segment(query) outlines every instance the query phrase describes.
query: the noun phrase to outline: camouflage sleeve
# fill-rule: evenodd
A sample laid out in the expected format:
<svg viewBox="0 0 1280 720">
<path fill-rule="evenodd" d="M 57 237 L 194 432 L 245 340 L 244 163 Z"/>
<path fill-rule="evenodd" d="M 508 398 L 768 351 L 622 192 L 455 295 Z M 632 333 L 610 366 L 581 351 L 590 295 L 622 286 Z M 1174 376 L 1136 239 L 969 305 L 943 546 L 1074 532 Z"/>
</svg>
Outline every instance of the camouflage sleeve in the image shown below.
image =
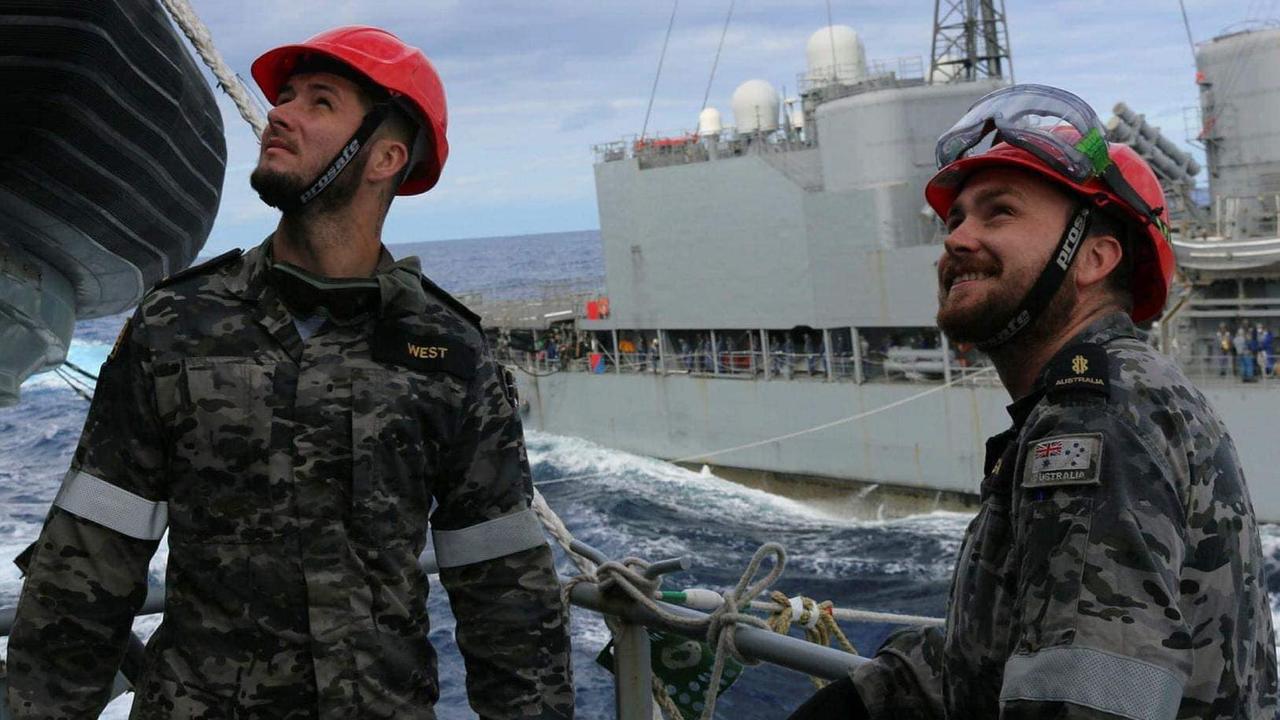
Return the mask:
<svg viewBox="0 0 1280 720">
<path fill-rule="evenodd" d="M 906 718 L 925 720 L 944 717 L 942 698 L 942 657 L 944 636 L 941 627 L 911 627 L 896 631 L 886 639 L 872 660 L 856 668 L 851 675 L 859 696 L 866 710 L 866 716 L 872 720 Z"/>
<path fill-rule="evenodd" d="M 8 705 L 14 718 L 95 718 L 108 700 L 113 681 L 126 647 L 134 615 L 145 600 L 148 563 L 158 544 L 158 539 L 133 537 L 66 510 L 68 486 L 81 476 L 96 479 L 139 498 L 160 499 L 163 453 L 152 401 L 147 354 L 133 320 L 126 327 L 104 367 L 65 483 L 31 552 L 8 647 Z M 93 516 L 92 506 L 82 504 L 80 513 Z"/>
<path fill-rule="evenodd" d="M 1014 556 L 1021 559 L 1013 617 L 1020 619 L 1013 651 L 1005 666 L 1001 692 L 1002 718 L 1173 718 L 1192 668 L 1191 631 L 1179 608 L 1181 573 L 1185 558 L 1187 520 L 1178 489 L 1187 481 L 1176 476 L 1167 439 L 1143 436 L 1114 406 L 1050 406 L 1028 429 L 1014 482 Z"/>
<path fill-rule="evenodd" d="M 517 551 L 449 568 L 442 561 L 440 576 L 457 622 L 456 638 L 466 664 L 468 694 L 472 708 L 483 718 L 573 718 L 573 692 L 567 610 L 564 606 L 551 553 L 531 515 L 524 522 L 533 524 L 534 540 Z M 519 418 L 508 395 L 502 372 L 486 352 L 470 388 L 467 411 L 454 447 L 450 448 L 431 523 L 441 558 L 440 531 L 459 531 L 530 512 L 532 486 Z"/>
</svg>

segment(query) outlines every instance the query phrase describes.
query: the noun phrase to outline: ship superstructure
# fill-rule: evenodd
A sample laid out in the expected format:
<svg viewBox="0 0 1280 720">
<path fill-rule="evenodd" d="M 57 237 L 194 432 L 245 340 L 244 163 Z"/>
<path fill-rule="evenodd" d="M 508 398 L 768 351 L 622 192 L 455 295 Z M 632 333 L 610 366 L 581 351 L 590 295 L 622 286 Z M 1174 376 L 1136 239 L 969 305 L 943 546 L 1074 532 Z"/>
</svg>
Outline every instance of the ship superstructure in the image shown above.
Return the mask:
<svg viewBox="0 0 1280 720">
<path fill-rule="evenodd" d="M 1208 178 L 1208 206 L 1175 244 L 1187 295 L 1185 305 L 1168 318 L 1168 334 L 1185 364 L 1206 383 L 1234 377 L 1251 382 L 1270 378 L 1272 349 L 1257 347 L 1252 352 L 1268 354 L 1258 366 L 1242 368 L 1234 338 L 1243 331 L 1247 341 L 1259 345 L 1264 338 L 1255 338 L 1260 326 L 1264 334 L 1280 329 L 1280 80 L 1273 69 L 1280 65 L 1280 28 L 1261 27 L 1225 34 L 1199 46 L 1196 57 L 1200 104 L 1195 110 L 1197 134 L 1191 139 L 1205 150 Z M 1230 335 L 1230 349 L 1223 349 L 1222 333 Z"/>
<path fill-rule="evenodd" d="M 530 426 L 676 461 L 717 466 L 717 473 L 771 487 L 799 478 L 835 486 L 862 485 L 864 496 L 932 506 L 944 498 L 971 503 L 979 486 L 985 438 L 1007 427 L 1007 395 L 972 347 L 951 347 L 935 326 L 934 276 L 943 228 L 923 202 L 923 185 L 934 171 L 934 140 L 977 99 L 1009 81 L 1003 8 L 994 3 L 956 3 L 969 21 L 947 23 L 949 3 L 939 1 L 932 61 L 869 62 L 854 30 L 837 26 L 813 33 L 797 98 L 781 98 L 764 80 L 747 81 L 733 94 L 732 127 L 721 127 L 719 113 L 703 111 L 696 134 L 643 137 L 597 146 L 595 172 L 606 270 L 607 312 L 598 302 L 569 328 L 567 307 L 503 326 L 502 337 L 524 351 L 541 334 L 520 378 Z M 1280 92 L 1272 68 L 1280 58 L 1280 31 L 1267 29 L 1220 37 L 1199 47 L 1210 203 L 1195 186 L 1198 163 L 1122 103 L 1110 124 L 1111 140 L 1129 143 L 1155 165 L 1171 199 L 1182 274 L 1163 326 L 1153 326 L 1152 341 L 1180 358 L 1226 419 L 1245 463 L 1259 517 L 1280 521 L 1280 488 L 1267 473 L 1280 463 L 1280 450 L 1264 434 L 1277 395 L 1266 359 L 1255 358 L 1256 385 L 1243 385 L 1242 356 L 1214 355 L 1219 322 L 1238 324 L 1280 315 L 1280 286 L 1271 279 L 1280 250 L 1275 227 L 1280 198 L 1278 150 Z"/>
</svg>

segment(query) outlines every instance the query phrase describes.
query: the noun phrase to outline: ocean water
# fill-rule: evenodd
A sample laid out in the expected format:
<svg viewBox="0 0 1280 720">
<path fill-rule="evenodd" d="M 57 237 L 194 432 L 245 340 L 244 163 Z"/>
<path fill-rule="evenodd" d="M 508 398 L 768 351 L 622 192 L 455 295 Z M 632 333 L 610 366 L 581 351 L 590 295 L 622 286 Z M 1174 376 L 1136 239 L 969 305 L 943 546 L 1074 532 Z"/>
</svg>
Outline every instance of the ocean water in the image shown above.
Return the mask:
<svg viewBox="0 0 1280 720">
<path fill-rule="evenodd" d="M 595 291 L 604 287 L 603 253 L 598 230 L 391 245 L 391 252 L 398 257 L 412 254 L 421 257 L 424 273 L 442 288 L 454 294 L 480 293 L 487 299 L 503 300 L 539 297 L 547 286 L 574 291 Z"/>
<path fill-rule="evenodd" d="M 943 614 L 951 571 L 969 514 L 935 513 L 882 522 L 854 521 L 835 508 L 792 501 L 659 461 L 619 452 L 577 439 L 531 432 L 527 436 L 532 472 L 548 501 L 575 535 L 613 557 L 633 555 L 654 559 L 687 555 L 694 561 L 689 571 L 668 577 L 666 588 L 709 587 L 721 590 L 734 584 L 756 548 L 766 541 L 781 542 L 789 554 L 786 569 L 776 589 L 834 601 L 837 606 L 934 616 Z M 71 458 L 88 404 L 51 373 L 27 381 L 20 406 L 0 410 L 0 608 L 14 604 L 22 582 L 10 559 L 34 540 Z M 598 243 L 593 233 L 424 244 L 412 249 L 424 255 L 424 269 L 442 286 L 454 292 L 481 292 L 509 298 L 534 295 L 543 282 L 579 283 L 589 290 L 602 274 Z M 763 665 L 750 668 L 720 702 L 718 716 L 747 720 L 783 717 L 813 691 L 806 676 Z M 579 718 L 612 717 L 612 678 L 593 661 L 609 637 L 602 620 L 586 611 L 575 610 L 571 618 Z M 473 718 L 466 701 L 461 659 L 453 645 L 454 622 L 443 589 L 433 580 L 429 608 L 432 621 L 431 640 L 440 652 L 441 702 L 437 709 L 441 718 Z M 124 319 L 120 316 L 79 322 L 70 360 L 83 367 L 95 370 L 105 358 Z M 1280 591 L 1280 527 L 1263 528 L 1270 591 Z M 878 624 L 844 625 L 857 648 L 872 652 L 892 627 Z M 103 718 L 126 718 L 132 697 L 126 694 L 110 704 Z M 163 542 L 150 569 L 154 583 L 162 578 L 168 549 Z M 147 637 L 160 621 L 158 615 L 137 620 L 134 630 Z M 573 565 L 558 557 L 561 574 L 574 574 Z M 391 248 L 399 257 L 406 248 Z"/>
</svg>

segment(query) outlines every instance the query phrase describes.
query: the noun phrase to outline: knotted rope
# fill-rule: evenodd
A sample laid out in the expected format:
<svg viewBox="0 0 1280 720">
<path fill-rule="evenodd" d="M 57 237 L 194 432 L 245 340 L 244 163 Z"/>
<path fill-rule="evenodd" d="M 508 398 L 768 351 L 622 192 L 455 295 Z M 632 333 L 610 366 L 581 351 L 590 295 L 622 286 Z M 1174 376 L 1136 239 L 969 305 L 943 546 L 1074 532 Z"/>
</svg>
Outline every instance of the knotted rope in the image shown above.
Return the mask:
<svg viewBox="0 0 1280 720">
<path fill-rule="evenodd" d="M 581 573 L 564 584 L 562 591 L 566 605 L 572 588 L 583 582 L 596 583 L 602 593 L 622 594 L 671 625 L 693 633 L 702 633 L 715 652 L 715 658 L 705 697 L 701 719 L 710 720 L 713 716 L 726 658 L 730 657 L 745 665 L 756 665 L 758 661 L 741 655 L 734 640 L 734 626 L 744 624 L 771 630 L 767 620 L 746 612 L 753 600 L 767 590 L 781 574 L 785 566 L 786 552 L 778 543 L 766 543 L 757 549 L 735 586 L 723 595 L 723 603 L 704 618 L 674 613 L 664 608 L 656 599 L 661 583 L 661 576 L 650 578 L 646 573 L 650 563 L 640 558 L 630 557 L 597 565 L 571 548 L 572 535 L 535 487 L 532 508 Z M 668 696 L 660 681 L 654 678 L 654 694 L 659 704 L 672 720 L 682 720 L 682 715 Z M 772 566 L 762 578 L 756 579 L 764 561 L 770 557 L 774 559 Z M 606 615 L 606 621 L 616 635 L 616 627 Z"/>
<path fill-rule="evenodd" d="M 837 641 L 842 649 L 852 654 L 858 654 L 857 650 L 841 629 L 835 619 L 832 601 L 815 602 L 812 598 L 800 596 L 790 598 L 778 591 L 773 591 L 770 596 L 775 605 L 767 624 L 773 631 L 784 635 L 788 634 L 793 623 L 802 625 L 807 641 L 824 646 L 830 646 L 833 639 Z M 811 676 L 814 686 L 819 689 L 827 684 L 826 680 Z"/>
<path fill-rule="evenodd" d="M 655 598 L 661 583 L 661 578 L 651 579 L 644 573 L 650 564 L 639 558 L 631 557 L 598 565 L 593 572 L 571 579 L 565 586 L 570 589 L 579 582 L 595 582 L 603 593 L 621 593 L 644 607 L 670 625 L 694 633 L 705 633 L 706 641 L 715 651 L 715 658 L 705 697 L 701 719 L 708 720 L 713 717 L 726 659 L 730 657 L 745 665 L 756 665 L 759 661 L 743 656 L 736 646 L 734 626 L 744 624 L 770 630 L 769 625 L 763 618 L 744 612 L 751 600 L 765 591 L 782 574 L 787 555 L 780 544 L 767 543 L 758 548 L 734 588 L 724 593 L 722 605 L 704 618 L 674 613 L 664 608 Z M 769 556 L 774 558 L 773 566 L 761 579 L 756 579 L 762 564 Z M 663 709 L 674 719 L 682 717 L 673 703 Z M 662 684 L 655 682 L 655 689 Z"/>
</svg>

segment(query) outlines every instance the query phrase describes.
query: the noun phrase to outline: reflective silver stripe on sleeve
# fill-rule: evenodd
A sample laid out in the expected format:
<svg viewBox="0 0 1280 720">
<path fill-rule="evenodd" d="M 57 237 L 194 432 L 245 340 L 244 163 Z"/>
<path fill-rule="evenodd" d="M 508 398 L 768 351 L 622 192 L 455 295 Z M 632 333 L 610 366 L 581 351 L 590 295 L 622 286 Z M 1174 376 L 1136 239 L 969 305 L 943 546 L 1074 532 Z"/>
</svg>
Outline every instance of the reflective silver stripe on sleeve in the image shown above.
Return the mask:
<svg viewBox="0 0 1280 720">
<path fill-rule="evenodd" d="M 498 558 L 545 544 L 540 523 L 531 508 L 461 529 L 448 531 L 432 530 L 432 536 L 437 562 L 440 568 L 456 567 Z"/>
<path fill-rule="evenodd" d="M 82 471 L 73 469 L 68 471 L 53 504 L 83 519 L 88 520 L 130 537 L 147 540 L 159 540 L 167 527 L 168 515 L 166 502 L 148 500 Z"/>
<path fill-rule="evenodd" d="M 1177 716 L 1184 682 L 1172 671 L 1150 663 L 1089 648 L 1068 646 L 1045 649 L 1030 655 L 1014 655 L 1006 662 L 1000 701 L 1022 700 L 1067 702 L 1136 720 L 1161 720 Z"/>
</svg>

